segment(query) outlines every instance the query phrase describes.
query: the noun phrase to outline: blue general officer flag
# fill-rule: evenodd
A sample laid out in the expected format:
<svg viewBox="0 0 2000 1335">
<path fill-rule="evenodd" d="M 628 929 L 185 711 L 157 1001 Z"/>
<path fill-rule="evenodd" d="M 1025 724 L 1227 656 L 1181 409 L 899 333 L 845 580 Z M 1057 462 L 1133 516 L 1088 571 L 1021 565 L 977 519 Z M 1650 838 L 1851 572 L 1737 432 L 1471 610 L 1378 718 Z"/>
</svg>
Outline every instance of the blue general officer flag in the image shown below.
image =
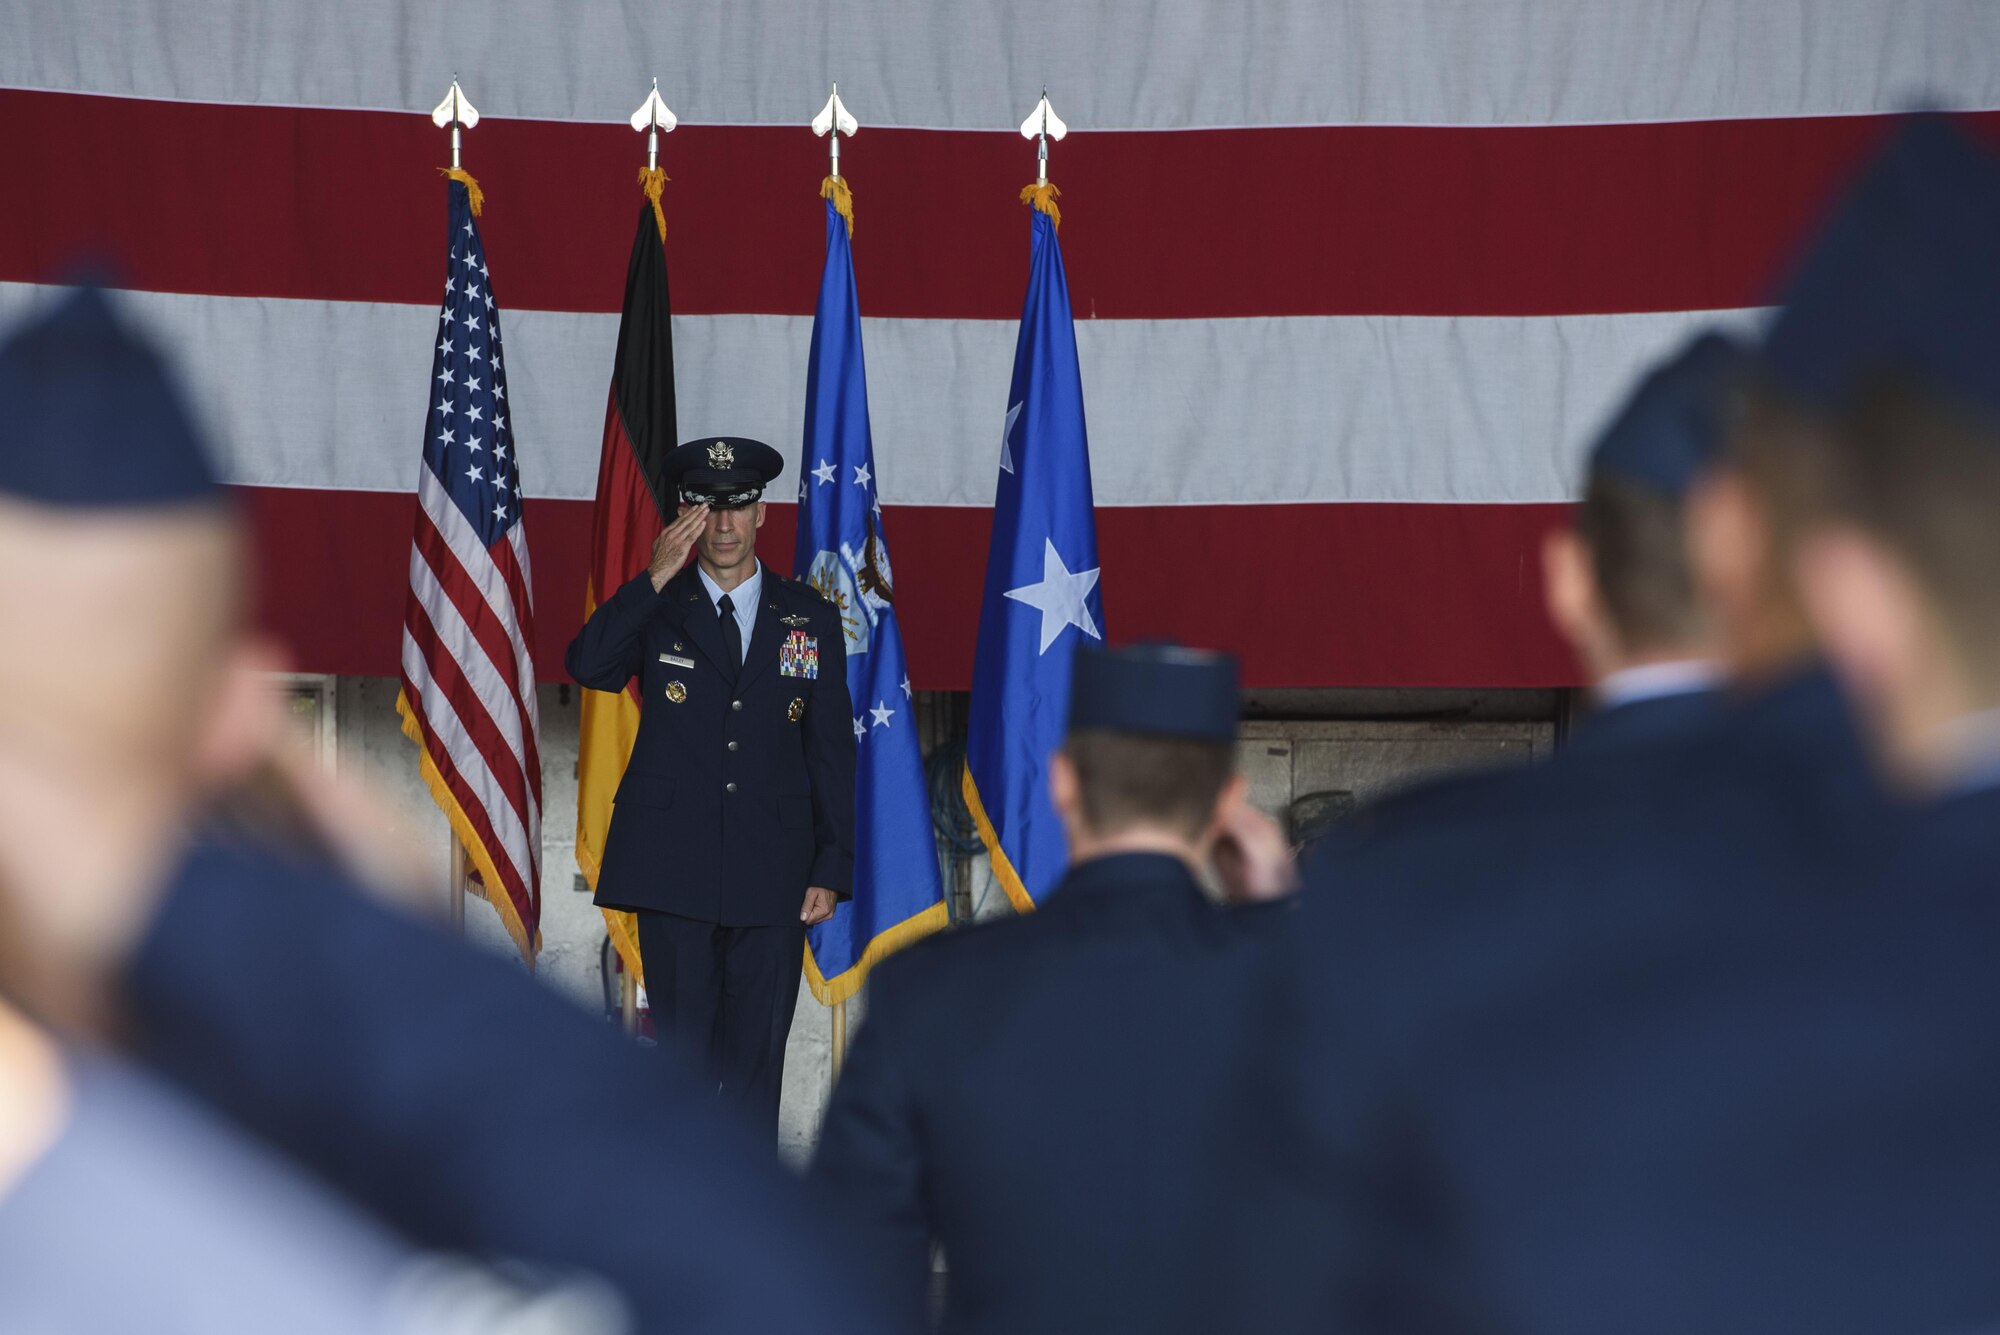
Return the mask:
<svg viewBox="0 0 2000 1335">
<path fill-rule="evenodd" d="M 894 601 L 891 570 L 875 483 L 860 322 L 847 225 L 830 201 L 826 206 L 827 250 L 809 357 L 800 504 L 794 567 L 839 608 L 846 635 L 848 678 L 857 741 L 855 867 L 852 898 L 808 933 L 807 979 L 819 1001 L 832 1006 L 855 993 L 875 960 L 946 924 L 948 917 L 930 814 L 930 803 Z"/>
<path fill-rule="evenodd" d="M 1071 309 L 1054 219 L 1038 205 L 1032 216 L 1031 266 L 1006 415 L 976 655 L 963 791 L 1000 883 L 1018 912 L 1032 909 L 1064 871 L 1067 855 L 1063 831 L 1047 796 L 1046 763 L 1064 733 L 1073 653 L 1084 638 L 1103 640 L 1103 618 L 1084 410 Z"/>
</svg>

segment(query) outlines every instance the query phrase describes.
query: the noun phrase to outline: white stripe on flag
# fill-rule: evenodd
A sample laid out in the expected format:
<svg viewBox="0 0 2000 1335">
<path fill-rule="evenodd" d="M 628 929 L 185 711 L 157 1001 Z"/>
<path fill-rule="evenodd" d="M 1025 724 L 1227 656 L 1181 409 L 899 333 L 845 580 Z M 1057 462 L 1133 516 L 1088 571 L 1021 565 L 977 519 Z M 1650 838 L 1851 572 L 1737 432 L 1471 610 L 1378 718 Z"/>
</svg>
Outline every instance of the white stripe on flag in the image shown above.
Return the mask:
<svg viewBox="0 0 2000 1335">
<path fill-rule="evenodd" d="M 868 100 L 855 104 L 868 126 L 1012 132 L 1039 86 L 1079 131 L 1315 124 L 1542 124 L 1849 114 L 1901 110 L 1917 99 L 1959 108 L 2000 106 L 2000 6 L 1975 0 L 1423 0 L 1258 0 L 1252 22 L 1241 0 L 1185 0 L 1134 26 L 1127 7 L 1060 0 L 1003 0 L 976 7 L 925 0 L 879 0 L 862 6 L 804 6 L 785 0 L 676 5 L 569 5 L 513 0 L 452 7 L 374 0 L 93 0 L 0 7 L 0 85 L 131 97 L 427 112 L 449 70 L 465 70 L 470 92 L 486 115 L 623 124 L 634 93 L 656 75 L 685 124 L 799 124 L 802 90 L 819 88 L 830 68 Z"/>
<path fill-rule="evenodd" d="M 539 743 L 538 701 L 532 688 L 535 678 L 531 654 L 522 630 L 522 619 L 514 605 L 512 592 L 472 528 L 431 470 L 419 463 L 418 504 L 440 534 L 450 552 L 466 572 L 508 634 L 515 660 L 516 679 L 526 687 L 523 703 Z M 509 535 L 526 577 L 524 522 L 517 522 Z M 530 606 L 527 613 L 532 614 L 532 584 L 528 583 Z M 419 558 L 413 549 L 413 562 Z"/>
<path fill-rule="evenodd" d="M 403 638 L 402 663 L 405 675 L 416 690 L 425 721 L 480 806 L 501 847 L 488 852 L 505 857 L 521 880 L 532 890 L 538 884 L 540 849 L 529 840 L 524 826 L 462 721 L 432 676 L 420 646 L 406 628 Z"/>
<path fill-rule="evenodd" d="M 1077 321 L 1096 499 L 1100 506 L 1370 502 L 1545 503 L 1571 500 L 1588 440 L 1641 370 L 1703 324 L 1751 325 L 1761 311 L 1516 317 L 1383 316 Z M 426 402 L 427 372 L 407 352 L 432 340 L 434 309 L 390 304 L 132 293 L 125 305 L 185 356 L 187 373 L 226 430 L 230 480 L 248 485 L 408 492 L 413 482 L 409 404 Z M 1016 328 L 1013 321 L 866 319 L 873 441 L 888 504 L 990 506 Z M 527 496 L 586 500 L 594 494 L 599 441 L 579 425 L 603 421 L 604 367 L 614 359 L 617 315 L 509 311 L 508 364 L 517 440 L 536 443 L 521 459 Z M 744 434 L 775 441 L 795 439 L 803 411 L 810 316 L 718 315 L 675 318 L 682 435 Z M 35 286 L 0 283 L 0 318 L 42 294 Z"/>
</svg>

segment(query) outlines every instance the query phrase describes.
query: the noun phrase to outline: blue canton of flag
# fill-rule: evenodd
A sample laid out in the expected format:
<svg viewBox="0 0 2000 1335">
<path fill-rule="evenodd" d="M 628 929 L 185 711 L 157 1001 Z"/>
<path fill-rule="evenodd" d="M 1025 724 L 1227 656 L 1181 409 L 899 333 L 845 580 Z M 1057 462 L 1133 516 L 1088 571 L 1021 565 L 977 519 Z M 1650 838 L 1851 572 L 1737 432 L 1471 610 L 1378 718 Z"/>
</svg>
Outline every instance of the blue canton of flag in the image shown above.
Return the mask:
<svg viewBox="0 0 2000 1335">
<path fill-rule="evenodd" d="M 831 1006 L 853 995 L 876 959 L 946 924 L 947 916 L 912 697 L 895 611 L 891 570 L 874 475 L 860 320 L 846 223 L 830 203 L 826 205 L 827 250 L 809 357 L 799 515 L 794 568 L 839 610 L 846 637 L 848 680 L 857 746 L 855 864 L 852 899 L 808 933 L 807 978 L 818 1000 Z"/>
<path fill-rule="evenodd" d="M 1047 794 L 1046 759 L 1062 740 L 1066 722 L 1073 652 L 1084 637 L 1103 641 L 1103 618 L 1084 410 L 1070 301 L 1054 221 L 1039 209 L 1033 213 L 1031 265 L 1002 439 L 994 515 L 976 652 L 963 790 L 999 882 L 1018 912 L 1031 910 L 1062 874 L 1068 859 L 1064 834 Z"/>
<path fill-rule="evenodd" d="M 522 513 L 522 486 L 511 426 L 499 318 L 467 186 L 455 178 L 448 187 L 447 271 L 426 417 L 402 646 L 402 690 L 397 703 L 406 734 L 421 747 L 420 772 L 477 871 L 486 894 L 524 956 L 532 961 L 539 942 L 542 783 L 534 669 L 531 570 Z"/>
</svg>

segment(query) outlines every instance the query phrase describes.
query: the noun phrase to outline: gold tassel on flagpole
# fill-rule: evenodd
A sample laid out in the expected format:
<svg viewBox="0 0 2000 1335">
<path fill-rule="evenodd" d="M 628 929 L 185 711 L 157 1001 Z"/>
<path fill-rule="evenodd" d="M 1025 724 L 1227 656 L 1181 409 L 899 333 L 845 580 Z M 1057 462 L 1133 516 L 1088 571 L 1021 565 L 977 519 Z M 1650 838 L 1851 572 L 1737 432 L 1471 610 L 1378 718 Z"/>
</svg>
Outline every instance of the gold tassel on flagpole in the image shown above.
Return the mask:
<svg viewBox="0 0 2000 1335">
<path fill-rule="evenodd" d="M 1033 208 L 1050 216 L 1055 227 L 1060 228 L 1061 215 L 1055 201 L 1060 192 L 1053 182 L 1042 182 L 1024 187 L 1021 192 L 1020 199 L 1023 204 L 1031 204 Z"/>
<path fill-rule="evenodd" d="M 474 217 L 481 216 L 483 209 L 483 192 L 478 182 L 467 172 L 457 167 L 438 169 L 441 174 L 466 186 L 469 197 L 471 211 Z"/>
<path fill-rule="evenodd" d="M 650 202 L 661 240 L 665 239 L 666 227 L 661 200 L 664 185 L 669 179 L 661 168 L 651 167 L 639 169 L 638 180 L 646 197 Z"/>
<path fill-rule="evenodd" d="M 829 175 L 823 179 L 820 191 L 821 197 L 832 202 L 837 213 L 845 220 L 848 234 L 851 240 L 854 229 L 854 216 L 852 192 L 844 178 L 837 175 Z"/>
</svg>

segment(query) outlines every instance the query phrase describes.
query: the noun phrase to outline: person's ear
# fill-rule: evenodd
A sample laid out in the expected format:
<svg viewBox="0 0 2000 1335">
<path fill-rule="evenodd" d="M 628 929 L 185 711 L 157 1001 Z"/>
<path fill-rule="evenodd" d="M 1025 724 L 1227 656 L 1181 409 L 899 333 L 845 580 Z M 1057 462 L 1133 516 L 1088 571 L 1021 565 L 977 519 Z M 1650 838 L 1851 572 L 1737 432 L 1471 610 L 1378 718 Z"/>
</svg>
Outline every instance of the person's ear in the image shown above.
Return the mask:
<svg viewBox="0 0 2000 1335">
<path fill-rule="evenodd" d="M 1905 564 L 1867 534 L 1850 527 L 1836 527 L 1812 534 L 1800 543 L 1794 563 L 1800 593 L 1824 654 L 1861 708 L 1880 723 L 1907 715 L 1929 663 L 1947 650 L 1936 642 L 1929 605 Z"/>
<path fill-rule="evenodd" d="M 755 503 L 754 527 L 760 529 L 764 526 L 766 515 L 766 504 L 760 500 Z"/>
<path fill-rule="evenodd" d="M 212 790 L 224 789 L 248 779 L 272 752 L 284 727 L 280 695 L 273 676 L 290 668 L 289 656 L 275 641 L 260 635 L 244 635 L 229 652 L 217 676 L 215 689 L 193 741 L 192 766 L 197 784 Z"/>
<path fill-rule="evenodd" d="M 1548 611 L 1560 634 L 1591 671 L 1600 671 L 1597 660 L 1607 646 L 1608 629 L 1589 545 L 1574 528 L 1566 527 L 1549 531 L 1543 538 L 1541 553 L 1544 597 Z"/>
<path fill-rule="evenodd" d="M 1724 466 L 1710 469 L 1695 481 L 1684 502 L 1683 530 L 1685 545 L 1699 604 L 1710 622 L 1725 639 L 1725 653 L 1733 660 L 1748 650 L 1768 612 L 1765 589 L 1770 582 L 1770 523 L 1762 503 L 1749 481 L 1738 469 Z"/>
<path fill-rule="evenodd" d="M 1048 782 L 1052 806 L 1067 828 L 1078 828 L 1082 821 L 1080 780 L 1073 762 L 1060 746 L 1051 754 L 1048 767 Z"/>
<path fill-rule="evenodd" d="M 1237 816 L 1248 803 L 1248 777 L 1240 770 L 1235 770 L 1226 780 L 1217 798 L 1205 836 L 1205 841 L 1212 841 L 1221 830 L 1229 828 Z"/>
</svg>

